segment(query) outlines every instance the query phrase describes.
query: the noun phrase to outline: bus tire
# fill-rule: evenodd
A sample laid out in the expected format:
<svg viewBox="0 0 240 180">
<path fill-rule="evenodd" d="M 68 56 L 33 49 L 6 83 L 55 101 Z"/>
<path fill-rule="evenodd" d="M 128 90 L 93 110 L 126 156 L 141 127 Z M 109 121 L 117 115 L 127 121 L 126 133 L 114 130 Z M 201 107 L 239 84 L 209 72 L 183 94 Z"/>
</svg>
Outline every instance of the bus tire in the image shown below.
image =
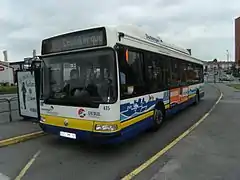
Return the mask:
<svg viewBox="0 0 240 180">
<path fill-rule="evenodd" d="M 155 108 L 154 112 L 153 117 L 154 124 L 152 129 L 153 131 L 157 131 L 161 126 L 164 120 L 164 113 L 162 109 L 163 108 Z"/>
<path fill-rule="evenodd" d="M 199 103 L 200 99 L 199 92 L 198 90 L 195 97 L 195 100 L 194 105 L 200 104 Z"/>
</svg>

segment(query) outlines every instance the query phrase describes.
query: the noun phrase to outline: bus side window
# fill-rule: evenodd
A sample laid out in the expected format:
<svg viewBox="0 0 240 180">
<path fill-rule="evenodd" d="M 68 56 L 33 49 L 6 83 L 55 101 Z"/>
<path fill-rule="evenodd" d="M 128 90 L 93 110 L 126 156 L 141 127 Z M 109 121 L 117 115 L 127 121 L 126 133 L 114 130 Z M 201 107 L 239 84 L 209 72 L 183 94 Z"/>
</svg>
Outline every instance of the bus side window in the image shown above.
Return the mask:
<svg viewBox="0 0 240 180">
<path fill-rule="evenodd" d="M 135 51 L 127 50 L 120 49 L 118 53 L 119 67 L 119 75 L 121 87 L 120 86 L 121 94 L 121 99 L 124 99 L 138 96 L 143 94 L 145 88 L 143 88 L 145 84 L 144 82 L 143 75 L 143 57 L 142 53 Z M 133 89 L 132 93 L 128 91 L 130 90 L 128 89 Z"/>
<path fill-rule="evenodd" d="M 188 85 L 187 82 L 187 63 L 186 63 L 182 60 L 180 60 L 180 77 L 181 81 L 180 85 L 183 86 L 187 86 Z"/>
<path fill-rule="evenodd" d="M 154 54 L 147 52 L 146 51 L 144 58 L 146 66 L 147 71 L 146 73 L 146 77 L 148 85 L 148 93 L 150 93 L 157 92 L 159 88 L 159 84 L 160 82 L 158 80 L 159 74 L 158 69 L 157 56 L 154 56 Z"/>
<path fill-rule="evenodd" d="M 144 57 L 146 69 L 146 77 L 148 85 L 148 93 L 154 93 L 160 91 L 166 90 L 168 86 L 169 63 L 168 62 L 165 56 L 154 53 L 148 52 L 146 52 Z"/>
<path fill-rule="evenodd" d="M 170 87 L 173 88 L 179 87 L 179 86 L 181 83 L 180 66 L 180 64 L 178 60 L 179 59 L 172 58 L 170 59 L 171 65 L 171 78 Z"/>
</svg>

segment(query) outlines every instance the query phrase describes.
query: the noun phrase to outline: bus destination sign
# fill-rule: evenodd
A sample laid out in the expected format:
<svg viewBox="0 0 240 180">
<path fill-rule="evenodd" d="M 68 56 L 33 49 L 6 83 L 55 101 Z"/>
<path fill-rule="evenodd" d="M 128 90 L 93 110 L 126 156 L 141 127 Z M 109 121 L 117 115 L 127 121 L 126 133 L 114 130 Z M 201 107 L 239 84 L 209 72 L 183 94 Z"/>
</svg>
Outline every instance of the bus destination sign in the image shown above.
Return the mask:
<svg viewBox="0 0 240 180">
<path fill-rule="evenodd" d="M 46 54 L 55 53 L 73 50 L 87 48 L 102 46 L 106 45 L 106 37 L 105 28 L 99 28 L 97 29 L 87 30 L 75 32 L 67 34 L 62 35 L 44 40 L 43 39 L 42 46 L 42 55 Z"/>
</svg>

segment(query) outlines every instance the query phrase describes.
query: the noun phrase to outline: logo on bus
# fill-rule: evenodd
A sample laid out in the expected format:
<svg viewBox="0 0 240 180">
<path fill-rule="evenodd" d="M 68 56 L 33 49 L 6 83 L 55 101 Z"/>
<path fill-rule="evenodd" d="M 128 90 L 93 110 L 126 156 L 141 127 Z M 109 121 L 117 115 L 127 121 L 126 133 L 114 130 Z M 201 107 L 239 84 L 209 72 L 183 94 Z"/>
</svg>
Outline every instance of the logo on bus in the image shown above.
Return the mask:
<svg viewBox="0 0 240 180">
<path fill-rule="evenodd" d="M 64 125 L 67 126 L 68 126 L 69 123 L 67 119 L 64 120 Z"/>
<path fill-rule="evenodd" d="M 86 115 L 85 110 L 81 108 L 78 110 L 78 114 L 80 118 L 84 118 Z"/>
<path fill-rule="evenodd" d="M 4 71 L 5 70 L 3 66 L 0 66 L 0 71 Z"/>
</svg>

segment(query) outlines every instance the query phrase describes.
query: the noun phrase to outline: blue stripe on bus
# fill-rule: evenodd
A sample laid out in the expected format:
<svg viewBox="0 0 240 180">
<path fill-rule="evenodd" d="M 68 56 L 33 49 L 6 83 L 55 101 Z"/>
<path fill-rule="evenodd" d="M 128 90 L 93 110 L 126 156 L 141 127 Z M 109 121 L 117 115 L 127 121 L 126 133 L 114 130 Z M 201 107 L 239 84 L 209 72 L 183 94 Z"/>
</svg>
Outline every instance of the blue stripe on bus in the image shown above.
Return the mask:
<svg viewBox="0 0 240 180">
<path fill-rule="evenodd" d="M 137 98 L 139 99 L 132 101 L 134 102 L 130 102 L 123 104 L 120 105 L 120 121 L 124 121 L 128 119 L 130 119 L 137 116 L 142 114 L 143 112 L 145 113 L 153 109 L 154 108 L 157 101 L 163 101 L 163 99 L 158 98 L 154 100 L 150 101 L 146 101 L 144 97 L 140 98 Z"/>
</svg>

